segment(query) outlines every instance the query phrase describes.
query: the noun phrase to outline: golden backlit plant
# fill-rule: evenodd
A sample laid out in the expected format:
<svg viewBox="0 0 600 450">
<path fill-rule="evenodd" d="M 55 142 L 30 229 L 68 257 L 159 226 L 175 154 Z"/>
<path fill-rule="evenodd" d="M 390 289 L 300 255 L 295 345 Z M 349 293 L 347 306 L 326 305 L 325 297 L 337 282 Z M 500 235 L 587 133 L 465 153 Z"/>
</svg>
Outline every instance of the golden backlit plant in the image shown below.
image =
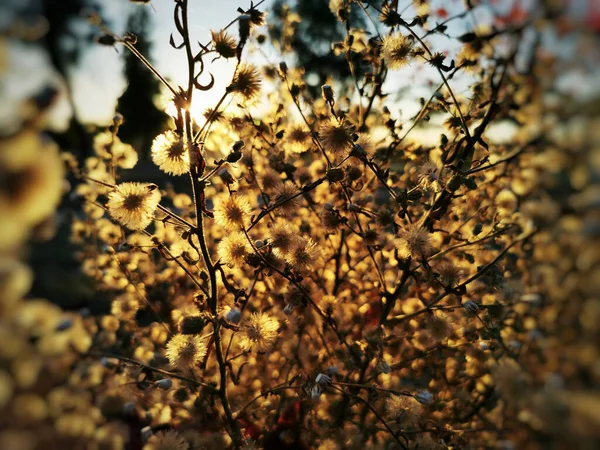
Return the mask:
<svg viewBox="0 0 600 450">
<path fill-rule="evenodd" d="M 435 49 L 430 39 L 447 32 L 447 23 L 478 8 L 473 1 L 457 16 L 434 22 L 427 0 L 417 2 L 417 16 L 409 19 L 395 1 L 383 1 L 381 7 L 357 0 L 332 0 L 330 6 L 346 30 L 346 41 L 331 44 L 335 52 L 346 57 L 352 77 L 350 88 L 332 79 L 317 99 L 310 96 L 302 68 L 284 62 L 262 67 L 247 60 L 248 48 L 266 17 L 253 3 L 203 46 L 190 35 L 187 0 L 175 0 L 175 50 L 186 54 L 189 77 L 186 86 L 174 86 L 136 49 L 133 35 L 116 36 L 96 15 L 90 20 L 106 34 L 101 42 L 123 46 L 138 56 L 165 86 L 176 109 L 171 128 L 153 139 L 151 161 L 167 176 L 189 178 L 190 189 L 129 180 L 138 155 L 117 137 L 124 118 L 117 114 L 110 127 L 95 137 L 95 154 L 79 166 L 68 154 L 63 158 L 79 183 L 72 192 L 84 202 L 72 222 L 72 240 L 79 245 L 83 270 L 112 300 L 110 313 L 100 316 L 65 314 L 51 304 L 19 300 L 27 290 L 19 286 L 20 263 L 8 259 L 1 279 L 13 299 L 2 306 L 9 316 L 2 359 L 0 409 L 15 412 L 14 422 L 0 432 L 0 442 L 60 443 L 65 448 L 136 448 L 170 450 L 233 448 L 391 449 L 548 448 L 547 443 L 592 445 L 598 438 L 600 394 L 596 386 L 600 375 L 599 320 L 598 139 L 569 140 L 580 120 L 597 129 L 598 119 L 571 118 L 547 99 L 537 80 L 552 80 L 534 44 L 523 50 L 526 33 L 542 33 L 549 24 L 542 12 L 531 10 L 523 20 L 460 35 L 461 49 L 454 60 Z M 17 223 L 36 224 L 55 206 L 60 183 L 43 171 L 21 190 L 2 190 L 0 201 L 15 210 L 0 219 L 1 229 L 18 228 L 8 218 L 26 216 Z M 440 83 L 413 118 L 397 118 L 385 100 L 395 87 L 386 81 L 391 72 L 421 65 L 433 66 Z M 198 123 L 189 110 L 194 97 L 213 87 L 205 83 L 211 57 L 236 58 L 234 73 L 222 97 Z M 410 132 L 437 115 L 444 118 L 436 145 L 426 145 L 410 139 Z M 16 168 L 20 154 L 2 161 L 3 174 L 13 170 L 36 174 L 37 153 Z M 510 121 L 519 125 L 514 136 L 497 142 L 490 138 L 492 126 Z M 49 182 L 48 202 L 29 210 L 38 182 Z M 350 10 L 377 28 L 351 29 Z M 461 76 L 472 78 L 469 92 L 454 91 L 453 82 Z M 52 374 L 46 384 L 29 376 L 34 365 L 40 374 Z M 292 32 L 298 19 L 289 12 L 284 27 Z M 40 143 L 34 128 L 21 138 Z M 288 56 L 285 36 L 278 48 Z M 37 437 L 29 432 L 37 427 L 45 431 Z M 357 62 L 368 70 L 359 77 Z"/>
</svg>

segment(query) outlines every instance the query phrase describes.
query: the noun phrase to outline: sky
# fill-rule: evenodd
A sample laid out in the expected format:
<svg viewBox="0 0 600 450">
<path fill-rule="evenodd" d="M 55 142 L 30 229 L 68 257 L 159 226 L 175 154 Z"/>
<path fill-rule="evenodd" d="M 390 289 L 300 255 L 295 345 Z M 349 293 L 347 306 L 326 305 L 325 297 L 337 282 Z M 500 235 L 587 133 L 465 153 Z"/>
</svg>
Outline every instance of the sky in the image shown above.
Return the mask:
<svg viewBox="0 0 600 450">
<path fill-rule="evenodd" d="M 126 87 L 122 75 L 122 55 L 124 48 L 93 45 L 86 50 L 79 65 L 70 78 L 78 116 L 82 122 L 101 125 L 109 123 L 115 112 L 116 101 Z M 154 23 L 150 37 L 153 47 L 151 57 L 160 72 L 175 83 L 184 85 L 187 80 L 185 53 L 173 49 L 169 44 L 170 33 L 174 31 L 172 0 L 154 0 L 148 5 L 132 4 L 125 0 L 103 0 L 103 15 L 117 34 L 125 31 L 127 13 L 134 8 L 148 8 Z M 52 72 L 46 55 L 38 48 L 13 42 L 8 49 L 8 57 L 11 70 L 0 78 L 0 129 L 9 128 L 20 99 L 34 93 L 49 80 L 58 85 L 63 82 Z M 222 0 L 216 1 L 190 0 L 189 16 L 192 36 L 203 43 L 210 41 L 210 29 L 218 30 L 238 16 L 237 7 L 249 7 L 249 0 Z M 428 87 L 422 80 L 430 80 L 437 85 L 441 80 L 433 68 L 420 64 L 391 74 L 387 83 L 388 91 L 397 91 L 403 87 L 410 86 L 413 99 L 428 95 Z M 213 106 L 221 96 L 233 72 L 233 61 L 219 60 L 209 65 L 208 69 L 215 77 L 215 88 L 206 92 L 196 91 L 192 112 L 197 117 L 208 107 Z M 478 9 L 476 14 L 451 23 L 447 33 L 457 36 L 488 20 L 492 9 L 505 15 L 514 4 L 528 6 L 533 0 L 482 0 L 491 2 L 490 8 Z M 580 70 L 573 70 L 561 79 L 561 89 L 584 98 L 600 91 L 600 77 L 594 77 Z M 64 95 L 56 104 L 49 118 L 49 127 L 59 130 L 67 125 L 71 108 Z M 546 46 L 564 54 L 575 54 L 581 50 L 574 39 L 550 35 L 544 37 Z M 434 16 L 444 10 L 450 14 L 463 9 L 462 0 L 431 0 L 434 21 L 443 19 Z M 407 118 L 418 111 L 419 105 L 415 100 L 393 105 L 400 116 Z M 444 37 L 431 39 L 433 45 L 450 50 L 450 57 L 461 45 Z M 598 0 L 570 0 L 573 15 L 581 17 L 588 9 L 589 2 Z M 452 84 L 456 93 L 468 95 L 470 84 L 468 78 L 455 77 Z M 264 47 L 271 63 L 279 61 L 280 57 L 272 48 Z M 0 5 L 0 28 L 12 19 L 9 14 L 2 14 L 4 6 Z M 267 0 L 260 8 L 267 11 L 271 0 Z M 22 0 L 2 0 L 7 5 Z M 268 62 L 258 54 L 258 64 Z M 599 67 L 598 61 L 590 61 L 590 66 Z M 235 35 L 237 31 L 235 26 L 230 30 Z M 0 59 L 4 52 L 0 48 Z M 407 5 L 411 2 L 400 0 Z"/>
<path fill-rule="evenodd" d="M 86 98 L 97 106 L 93 109 L 81 109 L 79 113 L 83 122 L 104 123 L 108 117 L 112 117 L 117 99 L 125 88 L 124 82 L 120 77 L 122 66 L 120 53 L 126 49 L 117 47 L 118 52 L 113 48 L 97 46 L 87 54 L 82 64 L 88 69 L 74 77 L 76 103 L 84 104 Z M 122 19 L 123 10 L 137 8 L 149 8 L 154 27 L 150 36 L 153 46 L 151 58 L 159 72 L 177 84 L 184 86 L 187 82 L 187 65 L 184 51 L 174 50 L 169 43 L 170 34 L 176 29 L 173 23 L 173 2 L 166 0 L 153 1 L 151 5 L 123 5 L 124 0 L 110 0 L 105 3 L 105 12 L 119 32 L 123 31 L 126 25 Z M 210 40 L 210 30 L 222 28 L 239 15 L 237 8 L 240 4 L 239 0 L 221 0 L 217 1 L 189 1 L 189 13 L 190 33 L 193 38 L 205 44 Z M 233 71 L 233 61 L 220 60 L 210 64 L 210 70 L 215 77 L 215 86 L 212 90 L 205 92 L 196 91 L 194 95 L 199 98 L 194 107 L 195 113 L 200 113 L 207 107 L 216 103 L 222 94 Z M 95 86 L 91 91 L 88 86 Z"/>
</svg>

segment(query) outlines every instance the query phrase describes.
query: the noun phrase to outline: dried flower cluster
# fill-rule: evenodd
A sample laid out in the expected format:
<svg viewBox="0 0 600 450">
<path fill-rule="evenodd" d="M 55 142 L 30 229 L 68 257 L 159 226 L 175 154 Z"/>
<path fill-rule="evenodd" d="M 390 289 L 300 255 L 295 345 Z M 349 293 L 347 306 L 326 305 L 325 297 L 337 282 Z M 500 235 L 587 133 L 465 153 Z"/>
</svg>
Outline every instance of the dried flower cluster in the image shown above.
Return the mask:
<svg viewBox="0 0 600 450">
<path fill-rule="evenodd" d="M 315 94 L 310 91 L 302 69 L 286 63 L 262 67 L 245 62 L 265 18 L 255 5 L 239 11 L 237 39 L 225 30 L 213 31 L 206 45 L 197 46 L 186 19 L 187 0 L 175 0 L 175 26 L 192 75 L 186 86 L 174 86 L 161 77 L 178 110 L 171 129 L 153 139 L 151 161 L 167 175 L 190 175 L 190 189 L 177 189 L 163 181 L 123 182 L 138 160 L 135 151 L 117 138 L 122 117 L 95 138 L 95 154 L 79 165 L 68 153 L 63 157 L 78 183 L 72 193 L 84 202 L 72 220 L 72 241 L 79 245 L 82 270 L 112 302 L 105 315 L 67 313 L 42 300 L 22 300 L 31 282 L 31 272 L 18 260 L 19 250 L 56 207 L 62 188 L 62 166 L 56 149 L 40 136 L 33 120 L 24 121 L 23 131 L 0 140 L 0 275 L 3 346 L 0 352 L 0 413 L 11 419 L 0 424 L 0 448 L 291 449 L 593 448 L 599 437 L 600 332 L 598 190 L 600 150 L 599 118 L 579 116 L 540 88 L 540 78 L 550 87 L 559 78 L 548 55 L 531 36 L 547 32 L 558 10 L 516 12 L 452 39 L 449 21 L 495 15 L 491 2 L 469 2 L 452 16 L 422 0 L 404 10 L 397 1 L 369 2 L 332 0 L 329 7 L 346 31 L 346 39 L 331 46 L 350 63 L 351 83 L 332 80 Z M 196 82 L 214 55 L 238 60 L 223 98 L 200 119 L 187 114 L 194 95 L 209 88 Z M 398 113 L 394 72 L 431 69 L 435 80 L 413 116 Z M 286 52 L 299 18 L 287 9 L 280 51 Z M 427 123 L 436 140 L 428 144 L 410 137 Z M 436 41 L 442 35 L 459 45 L 446 57 Z M 375 27 L 358 30 L 348 24 L 355 13 Z M 517 122 L 511 137 L 495 129 Z M 455 87 L 467 79 L 470 90 Z M 126 40 L 110 33 L 116 44 Z"/>
</svg>

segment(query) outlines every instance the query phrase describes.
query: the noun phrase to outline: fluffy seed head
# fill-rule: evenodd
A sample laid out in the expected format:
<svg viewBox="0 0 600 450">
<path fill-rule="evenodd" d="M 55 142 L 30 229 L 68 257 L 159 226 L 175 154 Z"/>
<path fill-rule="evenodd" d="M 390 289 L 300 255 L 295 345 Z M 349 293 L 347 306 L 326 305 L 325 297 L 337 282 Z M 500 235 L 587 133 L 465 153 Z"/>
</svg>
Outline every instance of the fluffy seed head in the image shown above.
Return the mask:
<svg viewBox="0 0 600 450">
<path fill-rule="evenodd" d="M 108 199 L 107 206 L 110 216 L 118 222 L 132 230 L 143 230 L 151 223 L 155 211 L 160 201 L 161 197 L 159 190 L 155 184 L 151 184 L 132 182 L 126 182 L 120 184 L 112 191 L 108 195 Z"/>
<path fill-rule="evenodd" d="M 180 368 L 181 369 L 186 369 L 201 362 L 207 353 L 207 347 L 205 342 L 200 336 L 177 334 L 167 343 L 166 354 L 171 366 Z"/>
<path fill-rule="evenodd" d="M 231 196 L 217 204 L 214 212 L 216 223 L 229 231 L 238 231 L 245 226 L 252 209 L 248 202 L 244 197 L 237 195 L 231 195 Z"/>
<path fill-rule="evenodd" d="M 242 266 L 249 251 L 250 247 L 247 238 L 243 232 L 235 232 L 227 235 L 219 242 L 217 251 L 219 259 L 225 264 L 232 266 Z"/>
<path fill-rule="evenodd" d="M 443 261 L 436 266 L 435 270 L 439 276 L 439 281 L 445 286 L 454 286 L 460 278 L 462 272 L 461 272 L 460 268 L 451 262 L 447 261 Z"/>
<path fill-rule="evenodd" d="M 169 430 L 167 431 L 161 431 L 151 436 L 146 444 L 144 445 L 143 450 L 187 450 L 189 446 L 188 443 L 181 434 L 174 430 Z"/>
<path fill-rule="evenodd" d="M 338 228 L 341 222 L 339 216 L 335 211 L 332 211 L 325 209 L 320 213 L 321 223 L 327 230 L 332 231 Z"/>
<path fill-rule="evenodd" d="M 433 316 L 431 316 L 427 322 L 427 329 L 430 333 L 432 337 L 437 340 L 443 340 L 449 337 L 452 333 L 453 329 L 451 321 L 449 316 L 444 313 L 440 311 L 436 311 Z"/>
<path fill-rule="evenodd" d="M 495 384 L 496 389 L 502 397 L 509 401 L 518 401 L 526 392 L 528 388 L 527 383 L 527 377 L 523 370 L 516 361 L 508 358 L 503 358 L 490 370 Z"/>
<path fill-rule="evenodd" d="M 299 197 L 294 197 L 298 192 L 298 188 L 292 183 L 287 181 L 277 190 L 274 198 L 274 202 L 277 203 L 284 202 L 276 209 L 277 213 L 283 216 L 289 216 L 295 212 L 299 206 Z"/>
<path fill-rule="evenodd" d="M 354 144 L 354 127 L 346 121 L 333 118 L 320 128 L 319 132 L 323 145 L 327 151 L 329 151 L 335 154 L 341 154 L 351 150 Z"/>
<path fill-rule="evenodd" d="M 187 173 L 190 165 L 189 154 L 187 147 L 180 136 L 170 130 L 157 136 L 152 143 L 151 154 L 152 160 L 160 169 L 168 174 L 175 175 L 181 175 Z"/>
<path fill-rule="evenodd" d="M 238 93 L 247 101 L 251 100 L 259 93 L 261 86 L 261 80 L 258 72 L 254 66 L 246 64 L 241 64 L 238 69 L 228 89 L 232 92 Z"/>
<path fill-rule="evenodd" d="M 386 401 L 386 409 L 387 415 L 390 419 L 404 422 L 408 425 L 412 425 L 418 422 L 418 416 L 421 412 L 422 409 L 418 402 L 412 397 L 408 396 L 403 396 L 391 395 Z"/>
<path fill-rule="evenodd" d="M 294 244 L 294 233 L 287 223 L 283 222 L 279 222 L 272 226 L 270 230 L 270 241 L 275 253 L 279 256 L 285 258 L 293 248 Z"/>
<path fill-rule="evenodd" d="M 287 133 L 286 149 L 294 153 L 302 153 L 307 151 L 309 147 L 310 141 L 310 132 L 304 129 L 300 126 L 295 126 Z"/>
<path fill-rule="evenodd" d="M 269 314 L 263 313 L 254 313 L 249 316 L 248 321 L 242 326 L 242 337 L 240 345 L 243 350 L 255 350 L 258 352 L 264 352 L 270 349 L 277 337 L 277 333 L 279 326 L 279 322 Z"/>
<path fill-rule="evenodd" d="M 306 239 L 302 237 L 297 237 L 293 248 L 289 255 L 289 261 L 294 268 L 298 270 L 310 269 L 319 260 L 320 252 L 315 242 L 310 238 Z"/>
<path fill-rule="evenodd" d="M 96 155 L 103 159 L 110 161 L 118 167 L 125 169 L 130 169 L 134 167 L 138 161 L 138 154 L 132 146 L 122 142 L 118 137 L 113 135 L 112 131 L 106 131 L 96 135 L 93 144 Z"/>
<path fill-rule="evenodd" d="M 419 173 L 418 178 L 420 185 L 423 189 L 430 190 L 434 192 L 439 192 L 442 188 L 442 184 L 440 178 L 440 171 L 438 167 L 433 161 L 428 161 L 419 168 Z"/>
<path fill-rule="evenodd" d="M 418 256 L 425 257 L 431 252 L 431 246 L 428 232 L 424 228 L 410 224 L 408 227 L 401 231 L 395 243 L 401 257 L 405 258 Z"/>
<path fill-rule="evenodd" d="M 383 38 L 382 47 L 382 55 L 389 68 L 395 70 L 400 69 L 409 64 L 409 57 L 411 53 L 413 42 L 411 38 L 398 33 L 390 35 Z"/>
<path fill-rule="evenodd" d="M 111 313 L 116 317 L 121 320 L 127 321 L 128 320 L 132 320 L 135 316 L 139 308 L 139 304 L 138 300 L 126 294 L 119 297 L 113 301 L 111 309 Z"/>
<path fill-rule="evenodd" d="M 265 170 L 261 177 L 262 188 L 266 191 L 280 190 L 283 185 L 280 174 L 275 171 L 271 169 L 265 169 Z"/>
<path fill-rule="evenodd" d="M 225 58 L 233 58 L 236 54 L 237 44 L 235 38 L 224 30 L 221 30 L 217 32 L 211 30 L 212 40 L 213 44 L 217 53 L 221 56 Z"/>
</svg>

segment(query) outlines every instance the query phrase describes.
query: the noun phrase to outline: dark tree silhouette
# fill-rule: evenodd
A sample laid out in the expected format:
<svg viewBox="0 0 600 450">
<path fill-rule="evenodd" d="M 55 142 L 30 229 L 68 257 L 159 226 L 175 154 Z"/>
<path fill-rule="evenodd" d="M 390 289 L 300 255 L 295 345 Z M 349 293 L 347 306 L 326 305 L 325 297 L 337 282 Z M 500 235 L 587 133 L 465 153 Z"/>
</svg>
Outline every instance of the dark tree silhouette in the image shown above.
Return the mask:
<svg viewBox="0 0 600 450">
<path fill-rule="evenodd" d="M 85 27 L 85 13 L 92 10 L 99 11 L 99 6 L 94 0 L 41 0 L 32 2 L 28 7 L 30 12 L 35 13 L 38 9 L 48 22 L 48 31 L 41 42 L 45 48 L 54 67 L 64 80 L 69 102 L 73 111 L 69 127 L 65 133 L 54 136 L 62 148 L 70 149 L 81 158 L 91 154 L 92 142 L 91 137 L 79 119 L 77 113 L 77 109 L 73 99 L 70 81 L 70 73 L 77 65 L 86 49 L 94 42 L 94 33 L 92 27 Z"/>
<path fill-rule="evenodd" d="M 117 111 L 124 116 L 125 121 L 120 128 L 119 135 L 122 140 L 134 146 L 141 156 L 147 156 L 153 139 L 158 134 L 163 131 L 167 125 L 168 115 L 158 108 L 155 102 L 155 98 L 160 92 L 160 84 L 153 74 L 130 52 L 124 52 L 125 63 L 124 76 L 128 82 L 127 87 L 118 100 Z M 143 54 L 150 59 L 151 51 L 151 44 L 146 37 L 152 21 L 146 7 L 139 7 L 130 17 L 127 26 L 128 31 L 134 33 L 137 37 L 136 47 Z"/>
<path fill-rule="evenodd" d="M 299 15 L 301 21 L 296 26 L 296 30 L 291 42 L 291 48 L 297 59 L 297 65 L 304 68 L 310 91 L 313 95 L 320 95 L 320 87 L 329 76 L 344 84 L 352 83 L 351 74 L 348 64 L 344 55 L 335 55 L 331 47 L 332 42 L 344 41 L 346 34 L 345 26 L 341 23 L 330 9 L 328 0 L 300 0 L 292 3 L 287 0 L 275 0 L 272 9 L 272 14 L 269 29 L 269 33 L 274 40 L 281 41 L 284 17 L 287 8 Z M 349 28 L 365 28 L 364 17 L 356 11 L 357 5 L 351 5 L 351 11 L 348 20 Z M 356 68 L 359 76 L 364 73 L 359 64 Z M 380 0 L 374 0 L 372 4 L 380 4 Z"/>
</svg>

